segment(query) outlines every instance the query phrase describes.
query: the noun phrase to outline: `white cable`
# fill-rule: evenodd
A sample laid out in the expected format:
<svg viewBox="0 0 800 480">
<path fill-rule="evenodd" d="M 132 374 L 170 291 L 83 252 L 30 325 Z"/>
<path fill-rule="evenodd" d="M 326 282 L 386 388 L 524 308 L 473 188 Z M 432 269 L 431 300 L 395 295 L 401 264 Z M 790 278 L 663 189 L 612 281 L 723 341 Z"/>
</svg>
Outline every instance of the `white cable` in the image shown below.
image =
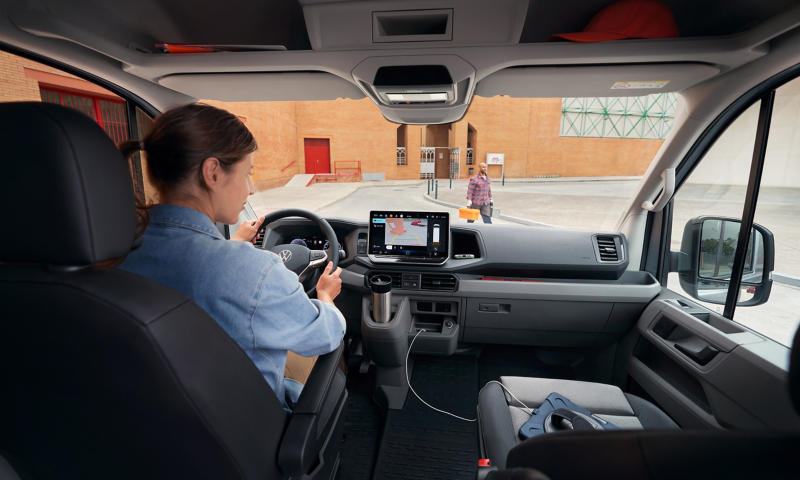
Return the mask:
<svg viewBox="0 0 800 480">
<path fill-rule="evenodd" d="M 407 382 L 410 389 L 420 401 L 430 408 L 434 410 L 468 422 L 474 422 L 478 419 L 467 419 L 434 407 L 423 400 L 414 390 L 410 383 L 408 372 L 408 359 L 414 342 L 419 334 L 426 331 L 422 328 L 414 337 L 408 349 L 405 364 Z M 501 386 L 504 390 L 508 392 L 511 397 L 524 407 L 529 415 L 533 416 L 533 410 L 521 401 L 504 385 L 500 382 L 495 380 L 490 381 L 485 384 L 496 383 Z"/>
<path fill-rule="evenodd" d="M 418 399 L 423 403 L 430 408 L 434 410 L 451 416 L 464 421 L 473 422 L 477 421 L 477 419 L 467 419 L 443 410 L 434 407 L 423 400 L 414 390 L 410 383 L 408 372 L 408 361 L 410 353 L 412 347 L 414 342 L 419 334 L 425 331 L 424 329 L 421 329 L 415 336 L 412 340 L 407 353 L 405 365 L 406 375 L 408 385 L 411 390 Z"/>
<path fill-rule="evenodd" d="M 498 384 L 505 390 L 520 404 L 526 409 L 528 414 L 532 416 L 533 414 L 533 410 L 522 402 L 504 385 L 501 382 L 494 380 L 491 381 L 487 382 L 486 386 L 487 385 L 491 383 L 496 383 Z"/>
</svg>

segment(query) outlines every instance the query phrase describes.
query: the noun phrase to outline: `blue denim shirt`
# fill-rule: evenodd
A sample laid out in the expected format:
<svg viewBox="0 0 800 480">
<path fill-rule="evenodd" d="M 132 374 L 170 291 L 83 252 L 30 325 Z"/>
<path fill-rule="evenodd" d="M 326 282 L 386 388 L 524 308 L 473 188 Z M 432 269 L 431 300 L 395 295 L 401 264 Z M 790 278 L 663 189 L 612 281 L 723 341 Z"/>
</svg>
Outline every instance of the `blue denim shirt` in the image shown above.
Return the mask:
<svg viewBox="0 0 800 480">
<path fill-rule="evenodd" d="M 150 220 L 139 248 L 132 251 L 119 268 L 147 278 L 187 295 L 209 314 L 247 354 L 276 393 L 285 409 L 284 369 L 288 350 L 307 357 L 328 353 L 336 348 L 344 336 L 346 325 L 344 317 L 336 307 L 308 297 L 295 274 L 287 269 L 277 255 L 244 242 L 225 240 L 209 217 L 192 209 L 170 205 L 155 205 L 149 210 Z"/>
</svg>

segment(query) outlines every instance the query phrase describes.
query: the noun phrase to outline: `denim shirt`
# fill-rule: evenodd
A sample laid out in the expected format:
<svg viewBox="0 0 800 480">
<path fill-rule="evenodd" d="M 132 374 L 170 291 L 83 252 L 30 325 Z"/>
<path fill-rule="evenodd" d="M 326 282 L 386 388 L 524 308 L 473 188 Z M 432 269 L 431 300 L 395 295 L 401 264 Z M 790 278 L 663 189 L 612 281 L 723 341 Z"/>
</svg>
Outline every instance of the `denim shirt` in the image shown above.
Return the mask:
<svg viewBox="0 0 800 480">
<path fill-rule="evenodd" d="M 276 393 L 282 405 L 286 408 L 284 378 L 287 349 L 306 357 L 324 354 L 334 350 L 343 338 L 346 326 L 344 317 L 335 306 L 308 298 L 296 274 L 287 269 L 277 255 L 246 242 L 225 240 L 209 217 L 192 209 L 170 205 L 155 205 L 149 211 L 150 220 L 139 247 L 130 253 L 119 268 L 144 277 L 187 295 L 209 314 L 247 354 Z"/>
</svg>

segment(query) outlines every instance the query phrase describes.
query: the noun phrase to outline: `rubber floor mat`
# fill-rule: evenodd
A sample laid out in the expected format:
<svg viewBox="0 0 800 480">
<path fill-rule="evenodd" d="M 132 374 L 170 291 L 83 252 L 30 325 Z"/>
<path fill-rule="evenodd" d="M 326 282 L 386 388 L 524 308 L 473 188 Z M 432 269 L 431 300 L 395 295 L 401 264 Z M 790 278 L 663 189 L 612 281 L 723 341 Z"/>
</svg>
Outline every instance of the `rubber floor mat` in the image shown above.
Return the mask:
<svg viewBox="0 0 800 480">
<path fill-rule="evenodd" d="M 394 479 L 457 480 L 471 480 L 475 478 L 479 456 L 477 422 L 466 422 L 435 411 L 426 406 L 410 392 L 403 410 L 392 410 L 388 412 L 375 468 L 374 480 Z M 415 359 L 412 386 L 425 401 L 436 407 L 466 418 L 475 419 L 478 389 L 478 377 L 477 360 L 472 356 L 460 356 L 440 357 L 419 355 Z"/>
<path fill-rule="evenodd" d="M 340 462 L 337 480 L 369 480 L 374 462 L 380 425 L 377 405 L 372 401 L 371 394 L 374 383 L 374 373 L 375 367 L 371 367 L 368 374 L 358 375 L 355 371 L 348 376 L 347 388 L 349 393 L 346 407 L 344 433 L 345 438 L 340 457 Z"/>
</svg>

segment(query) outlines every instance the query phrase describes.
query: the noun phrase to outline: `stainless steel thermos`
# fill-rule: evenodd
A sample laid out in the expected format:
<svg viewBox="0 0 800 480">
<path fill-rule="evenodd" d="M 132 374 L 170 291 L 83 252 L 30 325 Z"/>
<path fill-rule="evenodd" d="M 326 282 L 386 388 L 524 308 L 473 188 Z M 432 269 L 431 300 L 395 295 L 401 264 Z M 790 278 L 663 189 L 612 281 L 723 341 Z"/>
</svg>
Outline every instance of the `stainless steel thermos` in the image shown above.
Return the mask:
<svg viewBox="0 0 800 480">
<path fill-rule="evenodd" d="M 370 287 L 373 293 L 373 318 L 376 323 L 388 323 L 391 318 L 391 285 L 392 281 L 390 276 L 384 275 L 376 275 L 370 278 Z"/>
</svg>

